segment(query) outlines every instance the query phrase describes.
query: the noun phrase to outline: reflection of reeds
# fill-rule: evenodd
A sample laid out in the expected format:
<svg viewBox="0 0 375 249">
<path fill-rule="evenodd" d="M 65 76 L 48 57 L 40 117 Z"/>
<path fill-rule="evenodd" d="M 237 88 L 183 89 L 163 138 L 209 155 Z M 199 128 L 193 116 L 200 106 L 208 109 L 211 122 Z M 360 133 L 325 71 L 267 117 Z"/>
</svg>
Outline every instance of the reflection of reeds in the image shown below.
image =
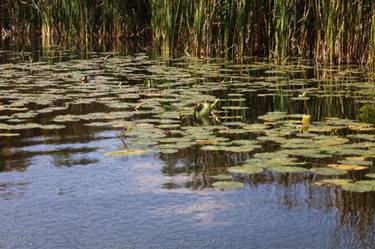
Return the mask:
<svg viewBox="0 0 375 249">
<path fill-rule="evenodd" d="M 119 43 L 135 43 L 143 45 L 146 40 L 152 46 L 155 53 L 171 56 L 183 53 L 199 55 L 223 55 L 229 57 L 248 55 L 269 56 L 280 63 L 285 62 L 288 57 L 296 55 L 308 56 L 313 55 L 316 60 L 326 63 L 375 63 L 375 4 L 373 0 L 353 1 L 327 0 L 262 0 L 258 1 L 242 0 L 144 0 L 126 1 L 116 0 L 112 1 L 88 0 L 4 0 L 2 4 L 0 22 L 3 29 L 11 30 L 14 36 L 21 35 L 23 31 L 39 30 L 44 46 L 60 42 L 87 46 L 99 43 L 105 49 Z"/>
</svg>

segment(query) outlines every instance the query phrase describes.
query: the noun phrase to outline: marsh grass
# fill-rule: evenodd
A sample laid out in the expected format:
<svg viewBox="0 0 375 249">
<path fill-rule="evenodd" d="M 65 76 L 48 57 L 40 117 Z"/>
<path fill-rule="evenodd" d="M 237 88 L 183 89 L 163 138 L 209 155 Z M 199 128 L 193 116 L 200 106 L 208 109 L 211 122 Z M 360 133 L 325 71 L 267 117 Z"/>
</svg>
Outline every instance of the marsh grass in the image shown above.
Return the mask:
<svg viewBox="0 0 375 249">
<path fill-rule="evenodd" d="M 294 56 L 312 57 L 317 61 L 325 64 L 348 63 L 358 63 L 373 66 L 375 62 L 375 3 L 371 0 L 352 1 L 330 0 L 261 0 L 257 1 L 243 0 L 144 0 L 126 1 L 116 0 L 112 1 L 66 0 L 6 0 L 1 3 L 0 27 L 2 31 L 2 37 L 22 37 L 27 33 L 40 35 L 44 46 L 60 44 L 84 46 L 88 47 L 98 44 L 105 50 L 115 49 L 118 44 L 133 44 L 146 50 L 152 50 L 156 55 L 171 56 L 181 55 L 238 57 L 243 55 L 254 56 L 263 56 L 282 64 Z"/>
</svg>

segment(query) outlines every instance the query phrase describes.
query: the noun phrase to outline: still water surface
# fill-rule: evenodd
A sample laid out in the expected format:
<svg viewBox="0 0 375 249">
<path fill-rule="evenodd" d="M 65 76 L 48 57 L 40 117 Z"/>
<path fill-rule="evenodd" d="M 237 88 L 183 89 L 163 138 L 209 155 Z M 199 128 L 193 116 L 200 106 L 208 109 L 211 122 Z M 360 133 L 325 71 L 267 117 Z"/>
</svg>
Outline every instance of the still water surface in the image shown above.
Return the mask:
<svg viewBox="0 0 375 249">
<path fill-rule="evenodd" d="M 148 55 L 120 56 L 113 54 L 92 54 L 83 60 L 68 52 L 52 53 L 31 62 L 27 53 L 20 56 L 9 51 L 1 51 L 0 71 L 0 248 L 284 248 L 375 248 L 375 191 L 344 190 L 342 186 L 319 184 L 324 179 L 372 180 L 366 174 L 373 172 L 375 141 L 373 125 L 375 97 L 373 75 L 353 66 L 320 68 L 312 66 L 308 61 L 296 60 L 285 66 L 276 66 L 261 59 L 247 58 L 242 63 L 207 59 L 185 58 L 174 60 L 151 59 Z M 199 103 L 213 103 L 218 98 L 220 102 L 207 118 L 194 117 L 193 111 Z M 316 168 L 327 168 L 328 164 L 363 165 L 361 170 L 317 172 Z M 302 132 L 299 127 L 303 114 L 312 116 L 309 131 Z M 254 171 L 242 174 L 228 168 L 247 164 Z M 233 189 L 214 187 L 216 182 L 233 182 L 241 185 Z M 87 75 L 89 83 L 81 84 L 81 77 Z"/>
</svg>

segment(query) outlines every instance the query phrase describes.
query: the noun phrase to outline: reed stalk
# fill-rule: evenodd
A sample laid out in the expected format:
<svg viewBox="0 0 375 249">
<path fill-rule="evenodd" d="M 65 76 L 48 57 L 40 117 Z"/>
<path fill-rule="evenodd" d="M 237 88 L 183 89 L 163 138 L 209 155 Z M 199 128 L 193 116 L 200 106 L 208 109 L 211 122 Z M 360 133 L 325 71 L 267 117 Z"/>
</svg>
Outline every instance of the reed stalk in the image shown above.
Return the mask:
<svg viewBox="0 0 375 249">
<path fill-rule="evenodd" d="M 292 56 L 310 57 L 324 64 L 349 63 L 374 64 L 375 44 L 375 4 L 373 0 L 344 1 L 340 0 L 258 0 L 115 0 L 111 1 L 97 0 L 2 0 L 1 4 L 0 17 L 0 31 L 15 39 L 20 39 L 29 34 L 40 35 L 44 47 L 63 44 L 68 47 L 75 46 L 107 50 L 119 48 L 121 44 L 151 51 L 155 54 L 171 57 L 183 54 L 201 56 L 225 56 L 229 58 L 244 56 L 267 56 L 280 63 L 284 63 Z"/>
</svg>

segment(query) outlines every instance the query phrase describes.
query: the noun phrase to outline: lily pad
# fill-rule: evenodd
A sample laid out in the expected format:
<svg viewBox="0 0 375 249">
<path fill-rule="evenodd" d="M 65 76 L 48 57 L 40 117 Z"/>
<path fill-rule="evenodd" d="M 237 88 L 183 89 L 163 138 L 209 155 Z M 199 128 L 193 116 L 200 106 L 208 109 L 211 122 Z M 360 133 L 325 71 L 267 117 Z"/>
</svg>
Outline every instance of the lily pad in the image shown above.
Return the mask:
<svg viewBox="0 0 375 249">
<path fill-rule="evenodd" d="M 217 188 L 223 190 L 232 190 L 240 188 L 241 188 L 245 185 L 241 182 L 233 181 L 219 181 L 212 184 L 215 188 Z"/>
<path fill-rule="evenodd" d="M 163 154 L 173 154 L 178 152 L 178 151 L 177 149 L 169 148 L 162 148 L 164 149 L 159 149 L 159 152 Z"/>
<path fill-rule="evenodd" d="M 272 122 L 283 119 L 287 117 L 287 114 L 284 112 L 270 112 L 264 115 L 259 116 L 258 118 L 265 121 L 270 122 Z"/>
<path fill-rule="evenodd" d="M 333 155 L 325 154 L 321 149 L 315 148 L 311 149 L 298 149 L 294 150 L 286 151 L 286 153 L 292 156 L 303 157 L 307 158 L 322 159 L 333 157 L 331 156 Z"/>
<path fill-rule="evenodd" d="M 257 174 L 262 172 L 264 170 L 260 167 L 247 165 L 242 165 L 244 166 L 236 166 L 228 168 L 227 171 L 231 173 L 248 174 Z"/>
<path fill-rule="evenodd" d="M 328 167 L 331 168 L 344 170 L 351 171 L 355 171 L 364 170 L 368 168 L 369 167 L 357 165 L 341 164 L 328 164 L 327 168 Z"/>
<path fill-rule="evenodd" d="M 283 137 L 273 136 L 262 136 L 255 138 L 260 141 L 268 141 L 278 143 L 282 143 L 286 141 L 287 140 Z"/>
<path fill-rule="evenodd" d="M 375 127 L 371 124 L 363 123 L 353 123 L 349 125 L 348 124 L 348 128 L 351 130 L 356 131 L 364 131 L 368 132 L 371 131 L 375 131 Z"/>
<path fill-rule="evenodd" d="M 250 132 L 256 133 L 260 133 L 267 129 L 267 125 L 258 123 L 253 123 L 255 124 L 251 124 L 243 126 L 242 128 Z"/>
<path fill-rule="evenodd" d="M 312 168 L 309 170 L 310 172 L 318 175 L 333 176 L 345 175 L 347 172 L 347 171 L 340 169 L 331 168 L 327 167 L 321 167 L 317 168 Z"/>
<path fill-rule="evenodd" d="M 212 176 L 212 179 L 222 181 L 231 180 L 232 178 L 233 177 L 229 175 L 219 174 L 220 175 L 216 175 Z"/>
<path fill-rule="evenodd" d="M 366 192 L 370 192 L 375 191 L 375 180 L 361 180 L 363 181 L 359 181 L 352 183 L 348 183 L 350 184 L 343 185 L 343 189 L 350 192 L 361 192 L 359 193 Z"/>
<path fill-rule="evenodd" d="M 286 166 L 279 166 L 275 167 L 269 167 L 268 169 L 278 173 L 301 173 L 308 172 L 308 170 L 304 168 L 300 167 Z"/>
<path fill-rule="evenodd" d="M 147 151 L 139 149 L 129 149 L 127 150 L 123 150 L 108 152 L 104 153 L 105 156 L 125 157 L 129 156 L 140 155 L 147 153 Z"/>
<path fill-rule="evenodd" d="M 375 173 L 370 173 L 368 174 L 367 174 L 364 176 L 375 179 Z"/>
<path fill-rule="evenodd" d="M 338 163 L 342 164 L 357 165 L 366 166 L 370 166 L 374 163 L 371 161 L 366 161 L 368 157 L 364 156 L 359 156 L 355 157 L 347 157 L 343 160 L 338 161 Z"/>
<path fill-rule="evenodd" d="M 318 181 L 313 184 L 320 186 L 324 185 L 328 185 L 343 186 L 353 182 L 351 179 L 325 179 Z"/>
<path fill-rule="evenodd" d="M 0 137 L 13 137 L 21 135 L 18 133 L 0 133 Z"/>
</svg>

